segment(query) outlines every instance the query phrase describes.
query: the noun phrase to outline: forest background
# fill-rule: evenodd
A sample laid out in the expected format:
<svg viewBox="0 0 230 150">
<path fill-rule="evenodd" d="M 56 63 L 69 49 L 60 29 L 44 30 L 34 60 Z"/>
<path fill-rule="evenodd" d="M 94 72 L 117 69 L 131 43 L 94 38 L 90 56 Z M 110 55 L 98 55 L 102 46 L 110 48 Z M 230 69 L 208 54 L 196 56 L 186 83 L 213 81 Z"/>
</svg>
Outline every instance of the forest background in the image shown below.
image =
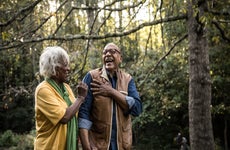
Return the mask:
<svg viewBox="0 0 230 150">
<path fill-rule="evenodd" d="M 179 149 L 180 145 L 176 142 L 176 137 L 179 132 L 186 138 L 191 150 L 213 150 L 228 150 L 230 145 L 230 63 L 229 59 L 230 39 L 230 2 L 226 0 L 139 0 L 48 0 L 0 0 L 0 63 L 0 148 L 19 149 L 33 149 L 33 139 L 35 135 L 34 104 L 34 91 L 37 85 L 43 80 L 39 74 L 39 57 L 44 47 L 57 45 L 62 47 L 68 51 L 71 61 L 71 77 L 69 82 L 74 91 L 78 82 L 90 70 L 101 66 L 101 55 L 103 47 L 109 42 L 114 42 L 122 48 L 123 60 L 121 68 L 130 73 L 135 81 L 143 103 L 143 113 L 138 117 L 133 119 L 134 148 L 138 150 L 148 149 L 159 150 Z"/>
</svg>

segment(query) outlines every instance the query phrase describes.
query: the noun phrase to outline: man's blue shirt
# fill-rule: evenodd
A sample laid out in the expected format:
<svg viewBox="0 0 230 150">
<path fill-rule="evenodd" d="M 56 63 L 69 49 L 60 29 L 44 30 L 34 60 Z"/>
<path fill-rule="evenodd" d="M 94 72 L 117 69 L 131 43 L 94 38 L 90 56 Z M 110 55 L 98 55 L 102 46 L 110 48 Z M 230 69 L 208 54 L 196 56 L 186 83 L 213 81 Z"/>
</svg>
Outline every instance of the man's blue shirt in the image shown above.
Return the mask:
<svg viewBox="0 0 230 150">
<path fill-rule="evenodd" d="M 91 73 L 87 73 L 83 80 L 88 86 L 88 94 L 87 94 L 85 102 L 81 105 L 78 116 L 79 118 L 79 128 L 84 128 L 89 130 L 91 128 L 92 124 L 91 120 L 90 119 L 90 111 L 92 106 L 93 96 L 91 89 L 90 83 L 92 82 L 92 78 L 90 74 Z M 128 85 L 128 95 L 126 96 L 126 100 L 129 106 L 129 111 L 125 113 L 135 116 L 138 116 L 142 111 L 142 104 L 133 79 L 131 79 Z M 116 146 L 116 114 L 115 110 L 117 109 L 112 109 L 114 110 L 113 115 L 113 122 L 111 138 L 111 146 L 114 145 Z M 113 88 L 115 89 L 116 87 L 117 78 L 115 77 L 109 79 L 111 83 Z M 114 108 L 116 104 L 114 100 Z"/>
</svg>

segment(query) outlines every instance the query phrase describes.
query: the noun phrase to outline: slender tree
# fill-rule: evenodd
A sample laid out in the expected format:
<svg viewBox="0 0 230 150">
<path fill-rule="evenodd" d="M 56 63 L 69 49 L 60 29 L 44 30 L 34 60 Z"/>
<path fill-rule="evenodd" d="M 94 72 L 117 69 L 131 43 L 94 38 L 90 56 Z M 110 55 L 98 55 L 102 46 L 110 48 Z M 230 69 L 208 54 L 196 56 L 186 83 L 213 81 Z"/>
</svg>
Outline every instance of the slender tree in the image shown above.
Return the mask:
<svg viewBox="0 0 230 150">
<path fill-rule="evenodd" d="M 211 104 L 211 80 L 210 75 L 208 47 L 207 36 L 204 23 L 201 18 L 206 16 L 203 16 L 207 7 L 207 0 L 198 1 L 200 0 L 188 0 L 188 29 L 189 51 L 189 124 L 190 142 L 191 150 L 214 150 L 214 141 L 212 129 L 211 114 L 210 108 Z"/>
</svg>

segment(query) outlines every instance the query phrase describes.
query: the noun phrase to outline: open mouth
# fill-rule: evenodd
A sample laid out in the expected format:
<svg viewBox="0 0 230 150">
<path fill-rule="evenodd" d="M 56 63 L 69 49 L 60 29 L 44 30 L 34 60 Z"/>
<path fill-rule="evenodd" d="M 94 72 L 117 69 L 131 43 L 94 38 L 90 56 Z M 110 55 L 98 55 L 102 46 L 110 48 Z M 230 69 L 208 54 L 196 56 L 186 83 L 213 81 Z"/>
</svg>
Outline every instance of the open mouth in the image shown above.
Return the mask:
<svg viewBox="0 0 230 150">
<path fill-rule="evenodd" d="M 114 62 L 114 59 L 111 57 L 106 57 L 105 59 L 105 63 L 109 63 Z"/>
</svg>

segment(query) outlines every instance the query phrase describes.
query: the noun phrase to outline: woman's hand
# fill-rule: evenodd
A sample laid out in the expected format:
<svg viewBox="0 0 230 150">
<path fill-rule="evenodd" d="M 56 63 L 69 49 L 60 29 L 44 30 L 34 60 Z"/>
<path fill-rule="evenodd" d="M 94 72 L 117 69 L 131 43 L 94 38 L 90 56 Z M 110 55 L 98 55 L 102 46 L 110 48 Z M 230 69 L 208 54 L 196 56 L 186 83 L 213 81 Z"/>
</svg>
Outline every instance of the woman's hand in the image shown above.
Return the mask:
<svg viewBox="0 0 230 150">
<path fill-rule="evenodd" d="M 87 94 L 88 90 L 88 88 L 87 84 L 83 83 L 84 82 L 79 82 L 77 86 L 77 95 L 80 96 L 84 97 L 85 98 Z"/>
</svg>

